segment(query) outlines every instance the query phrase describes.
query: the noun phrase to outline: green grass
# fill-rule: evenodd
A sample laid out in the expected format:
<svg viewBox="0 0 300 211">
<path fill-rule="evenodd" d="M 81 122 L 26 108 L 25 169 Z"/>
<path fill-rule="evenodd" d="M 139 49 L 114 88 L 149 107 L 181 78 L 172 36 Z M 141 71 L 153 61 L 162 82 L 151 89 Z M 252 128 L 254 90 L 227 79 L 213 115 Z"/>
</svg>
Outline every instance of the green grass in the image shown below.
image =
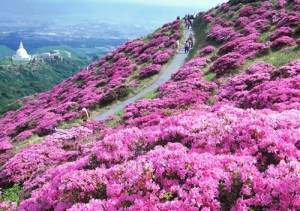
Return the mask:
<svg viewBox="0 0 300 211">
<path fill-rule="evenodd" d="M 283 50 L 273 51 L 261 57 L 254 60 L 256 63 L 257 59 L 259 62 L 260 60 L 273 65 L 276 67 L 279 67 L 288 63 L 299 58 L 300 55 L 299 48 L 298 46 L 292 46 L 294 47 L 290 47 L 288 51 Z"/>
<path fill-rule="evenodd" d="M 259 38 L 259 42 L 263 43 L 267 43 L 265 42 L 269 41 L 269 37 L 274 31 L 270 29 L 270 30 L 261 34 Z"/>
<path fill-rule="evenodd" d="M 22 149 L 25 147 L 30 146 L 34 144 L 40 143 L 43 139 L 43 137 L 40 137 L 36 135 L 35 135 L 31 137 L 30 138 L 25 140 L 21 142 L 17 142 L 13 143 L 14 149 L 15 152 L 17 153 Z"/>
<path fill-rule="evenodd" d="M 122 109 L 118 111 L 114 114 L 115 119 L 111 120 L 105 120 L 106 126 L 112 128 L 116 126 L 120 123 L 121 119 L 121 116 L 126 112 L 124 111 L 126 110 Z"/>
<path fill-rule="evenodd" d="M 19 205 L 20 201 L 20 196 L 23 191 L 22 187 L 18 184 L 16 184 L 18 183 L 14 184 L 14 186 L 8 189 L 3 190 L 2 199 L 0 194 L 0 202 L 3 201 L 17 202 Z"/>
<path fill-rule="evenodd" d="M 59 124 L 58 128 L 61 129 L 68 129 L 72 127 L 79 126 L 82 122 L 82 120 L 80 119 L 76 119 L 70 122 L 66 122 L 64 121 Z"/>
<path fill-rule="evenodd" d="M 158 89 L 154 89 L 150 91 L 144 95 L 139 98 L 138 99 L 138 100 L 147 99 L 153 99 L 157 97 L 159 93 L 158 94 Z"/>
<path fill-rule="evenodd" d="M 214 72 L 210 72 L 208 73 L 203 76 L 203 80 L 209 81 L 213 81 L 213 79 L 215 79 L 216 74 Z"/>
<path fill-rule="evenodd" d="M 262 56 L 251 59 L 247 59 L 244 65 L 235 70 L 230 72 L 227 76 L 232 77 L 238 74 L 243 72 L 250 66 L 259 62 L 264 62 L 272 65 L 278 68 L 286 64 L 299 58 L 300 54 L 298 46 L 293 46 L 288 48 L 286 49 L 288 50 L 280 49 L 282 50 L 272 51 L 272 49 L 269 53 Z"/>
</svg>

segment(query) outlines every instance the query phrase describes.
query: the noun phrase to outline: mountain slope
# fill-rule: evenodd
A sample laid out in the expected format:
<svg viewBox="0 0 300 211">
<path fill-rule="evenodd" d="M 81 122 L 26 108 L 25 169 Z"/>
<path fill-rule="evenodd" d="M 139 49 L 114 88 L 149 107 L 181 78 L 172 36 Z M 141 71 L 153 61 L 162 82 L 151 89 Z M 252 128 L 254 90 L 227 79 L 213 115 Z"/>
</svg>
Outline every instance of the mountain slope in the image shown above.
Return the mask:
<svg viewBox="0 0 300 211">
<path fill-rule="evenodd" d="M 179 70 L 172 75 L 172 79 L 159 87 L 155 98 L 140 100 L 127 106 L 116 127 L 108 128 L 103 121 L 89 121 L 68 129 L 61 129 L 17 153 L 0 168 L 1 187 L 11 190 L 13 184 L 20 183 L 22 192 L 19 209 L 40 210 L 51 209 L 70 210 L 227 210 L 299 210 L 300 148 L 299 73 L 298 47 L 299 1 L 264 2 L 235 0 L 199 14 L 194 23 L 196 43 L 190 54 L 190 60 Z M 145 75 L 156 73 L 155 65 L 166 62 L 170 58 L 169 51 L 174 45 L 165 45 L 178 28 L 178 23 L 174 22 L 166 25 L 149 37 L 128 42 L 98 62 L 91 64 L 89 68 L 64 82 L 50 92 L 42 94 L 17 111 L 8 113 L 0 121 L 3 130 L 1 145 L 3 161 L 10 157 L 11 142 L 21 142 L 35 133 L 42 135 L 48 132 L 47 126 L 57 122 L 62 118 L 76 117 L 79 108 L 85 106 L 93 109 L 100 103 L 106 104 L 127 94 L 129 84 L 140 83 Z M 127 68 L 144 60 L 142 68 Z M 55 108 L 48 100 L 56 97 Z M 100 87 L 101 98 L 94 94 Z M 14 207 L 8 201 L 1 206 Z M 113 115 L 107 121 L 115 121 Z M 79 88 L 84 91 L 78 96 Z M 38 112 L 33 111 L 34 105 Z"/>
<path fill-rule="evenodd" d="M 0 99 L 1 103 L 0 108 L 0 115 L 2 115 L 7 111 L 12 109 L 14 110 L 18 108 L 22 105 L 22 100 L 16 103 L 15 100 L 22 98 L 22 97 L 45 91 L 60 83 L 65 79 L 69 77 L 79 71 L 91 61 L 81 58 L 73 59 L 68 58 L 61 61 L 32 62 L 27 64 L 11 64 L 0 66 L 0 75 L 1 79 L 0 90 Z"/>
<path fill-rule="evenodd" d="M 4 58 L 6 57 L 4 56 L 8 56 L 13 54 L 15 52 L 13 50 L 5 46 L 1 45 L 0 46 L 0 60 Z"/>
</svg>

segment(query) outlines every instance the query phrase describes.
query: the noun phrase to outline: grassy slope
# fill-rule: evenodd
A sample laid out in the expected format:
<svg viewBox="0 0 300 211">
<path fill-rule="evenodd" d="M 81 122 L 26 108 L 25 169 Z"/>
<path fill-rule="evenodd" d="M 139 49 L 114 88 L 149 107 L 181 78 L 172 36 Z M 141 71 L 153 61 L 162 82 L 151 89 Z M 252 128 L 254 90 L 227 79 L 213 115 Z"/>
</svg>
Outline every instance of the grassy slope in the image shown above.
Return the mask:
<svg viewBox="0 0 300 211">
<path fill-rule="evenodd" d="M 73 75 L 77 72 L 81 70 L 81 68 L 87 65 L 90 61 L 86 59 L 73 59 L 60 62 L 48 62 L 24 63 L 16 64 L 5 66 L 0 67 L 0 76 L 1 80 L 0 87 L 0 115 L 11 109 L 15 110 L 21 106 L 13 102 L 16 100 L 16 99 L 39 92 L 42 92 L 47 90 L 58 84 L 67 78 Z"/>
</svg>

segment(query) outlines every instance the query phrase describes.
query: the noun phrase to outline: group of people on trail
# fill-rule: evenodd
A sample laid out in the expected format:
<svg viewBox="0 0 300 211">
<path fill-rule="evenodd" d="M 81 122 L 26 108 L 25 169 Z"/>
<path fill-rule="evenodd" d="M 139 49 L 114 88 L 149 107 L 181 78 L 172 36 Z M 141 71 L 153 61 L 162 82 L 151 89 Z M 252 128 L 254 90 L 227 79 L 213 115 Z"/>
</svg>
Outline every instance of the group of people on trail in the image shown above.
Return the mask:
<svg viewBox="0 0 300 211">
<path fill-rule="evenodd" d="M 192 19 L 194 19 L 194 15 L 187 14 L 187 16 L 186 14 L 184 18 L 183 18 L 185 22 L 185 26 L 188 30 L 191 26 L 192 28 Z"/>
<path fill-rule="evenodd" d="M 193 48 L 194 43 L 194 39 L 192 34 L 190 34 L 188 38 L 185 42 L 184 49 L 185 49 L 185 53 L 189 53 L 189 51 L 192 47 Z"/>
<path fill-rule="evenodd" d="M 184 46 L 184 49 L 185 53 L 189 53 L 189 51 L 192 47 L 193 48 L 194 43 L 194 39 L 192 34 L 190 34 L 188 38 L 185 42 L 183 46 Z M 194 19 L 194 15 L 186 14 L 188 15 L 185 15 L 183 19 L 184 19 L 185 23 L 185 27 L 189 29 L 192 25 L 192 19 Z M 179 53 L 180 47 L 180 43 L 178 39 L 176 42 L 176 52 Z M 177 20 L 181 19 L 180 18 L 178 15 Z"/>
<path fill-rule="evenodd" d="M 84 123 L 85 122 L 88 121 L 90 118 L 90 112 L 84 107 L 81 111 L 80 117 Z M 58 128 L 57 130 L 57 125 L 55 124 L 56 125 L 52 125 L 52 129 L 51 130 L 52 134 L 57 132 Z"/>
</svg>

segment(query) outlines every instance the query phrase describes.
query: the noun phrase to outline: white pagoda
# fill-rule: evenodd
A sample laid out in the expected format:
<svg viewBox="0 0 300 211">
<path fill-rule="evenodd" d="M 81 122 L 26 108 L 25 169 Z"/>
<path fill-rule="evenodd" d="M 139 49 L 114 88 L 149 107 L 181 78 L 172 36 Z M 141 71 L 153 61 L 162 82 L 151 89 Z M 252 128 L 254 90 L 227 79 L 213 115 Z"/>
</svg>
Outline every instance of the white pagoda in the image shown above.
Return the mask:
<svg viewBox="0 0 300 211">
<path fill-rule="evenodd" d="M 16 52 L 16 54 L 12 56 L 12 60 L 15 61 L 29 61 L 31 60 L 31 56 L 27 54 L 26 48 L 25 50 L 21 41 L 20 44 L 19 48 Z"/>
</svg>

